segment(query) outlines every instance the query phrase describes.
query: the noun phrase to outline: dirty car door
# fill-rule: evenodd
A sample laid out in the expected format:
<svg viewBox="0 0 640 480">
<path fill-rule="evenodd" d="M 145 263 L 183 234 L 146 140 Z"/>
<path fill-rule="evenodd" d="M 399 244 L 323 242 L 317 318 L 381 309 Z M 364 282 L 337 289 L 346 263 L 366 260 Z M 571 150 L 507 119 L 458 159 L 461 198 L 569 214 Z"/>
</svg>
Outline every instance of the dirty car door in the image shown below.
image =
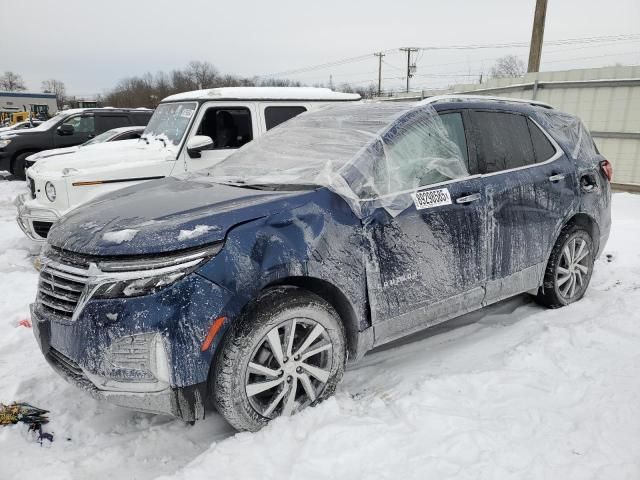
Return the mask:
<svg viewBox="0 0 640 480">
<path fill-rule="evenodd" d="M 480 307 L 484 296 L 484 285 L 486 277 L 486 205 L 480 176 L 468 172 L 468 155 L 461 114 L 457 113 L 446 122 L 461 130 L 458 135 L 445 134 L 445 146 L 439 145 L 442 126 L 425 125 L 420 121 L 401 124 L 387 134 L 383 156 L 378 160 L 384 162 L 384 168 L 377 168 L 377 176 L 386 179 L 390 193 L 381 197 L 379 205 L 365 221 L 365 231 L 370 243 L 369 267 L 367 276 L 374 327 L 375 343 L 380 344 Z M 401 205 L 401 211 L 396 212 L 384 207 L 388 200 L 395 206 Z M 451 143 L 459 151 L 451 158 Z M 425 135 L 424 128 L 438 130 Z M 403 188 L 414 184 L 412 189 Z"/>
</svg>

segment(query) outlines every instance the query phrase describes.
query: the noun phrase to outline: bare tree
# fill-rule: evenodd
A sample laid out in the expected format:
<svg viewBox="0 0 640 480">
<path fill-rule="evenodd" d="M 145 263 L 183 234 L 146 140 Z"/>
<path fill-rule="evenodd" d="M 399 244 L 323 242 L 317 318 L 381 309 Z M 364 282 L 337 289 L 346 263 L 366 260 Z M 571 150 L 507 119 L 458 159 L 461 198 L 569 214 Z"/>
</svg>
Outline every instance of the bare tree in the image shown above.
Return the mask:
<svg viewBox="0 0 640 480">
<path fill-rule="evenodd" d="M 27 90 L 23 79 L 20 75 L 10 71 L 5 71 L 3 75 L 0 78 L 0 90 L 9 91 L 22 91 Z"/>
<path fill-rule="evenodd" d="M 187 73 L 199 89 L 214 88 L 218 74 L 218 73 L 214 66 L 210 62 L 191 61 L 187 68 Z"/>
<path fill-rule="evenodd" d="M 58 109 L 62 109 L 65 101 L 66 94 L 66 90 L 65 86 L 63 82 L 55 79 L 50 79 L 42 82 L 42 90 L 46 93 L 52 93 L 56 95 L 56 101 Z"/>
<path fill-rule="evenodd" d="M 506 56 L 499 58 L 491 69 L 491 77 L 495 78 L 510 77 L 516 77 L 524 75 L 525 71 L 525 66 L 524 62 L 514 55 L 506 55 Z"/>
</svg>

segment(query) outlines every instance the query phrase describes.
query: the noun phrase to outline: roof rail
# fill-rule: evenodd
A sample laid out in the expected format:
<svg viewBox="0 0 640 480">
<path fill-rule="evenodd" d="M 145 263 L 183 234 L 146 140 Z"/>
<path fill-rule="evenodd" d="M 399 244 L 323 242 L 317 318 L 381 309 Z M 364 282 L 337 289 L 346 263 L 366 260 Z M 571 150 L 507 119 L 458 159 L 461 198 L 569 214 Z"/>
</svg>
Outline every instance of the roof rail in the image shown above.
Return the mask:
<svg viewBox="0 0 640 480">
<path fill-rule="evenodd" d="M 553 106 L 547 103 L 533 100 L 503 97 L 499 97 L 480 95 L 454 94 L 447 94 L 445 95 L 439 95 L 427 98 L 420 102 L 420 104 L 429 104 L 447 101 L 491 101 L 506 102 L 526 104 L 551 109 L 555 108 Z"/>
</svg>

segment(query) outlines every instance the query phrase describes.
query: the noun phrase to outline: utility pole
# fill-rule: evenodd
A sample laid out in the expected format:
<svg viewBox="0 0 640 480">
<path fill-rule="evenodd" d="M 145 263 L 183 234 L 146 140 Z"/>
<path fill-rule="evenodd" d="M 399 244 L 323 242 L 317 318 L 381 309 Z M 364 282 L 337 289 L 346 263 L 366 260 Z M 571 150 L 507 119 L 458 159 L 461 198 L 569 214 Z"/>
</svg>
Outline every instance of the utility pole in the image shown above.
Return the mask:
<svg viewBox="0 0 640 480">
<path fill-rule="evenodd" d="M 407 52 L 407 72 L 406 91 L 408 94 L 410 87 L 410 78 L 412 78 L 414 71 L 415 73 L 416 68 L 415 64 L 411 64 L 411 52 L 416 52 L 420 49 L 411 47 L 408 47 L 399 49 Z"/>
<path fill-rule="evenodd" d="M 541 54 L 542 48 L 547 4 L 547 0 L 536 0 L 536 5 L 534 17 L 528 64 L 528 72 L 538 72 L 540 67 Z"/>
<path fill-rule="evenodd" d="M 381 84 L 382 80 L 381 73 L 382 57 L 386 56 L 385 55 L 384 53 L 380 52 L 379 53 L 375 53 L 374 56 L 378 57 L 379 64 L 378 73 L 378 91 L 377 96 L 380 97 L 381 95 Z"/>
</svg>

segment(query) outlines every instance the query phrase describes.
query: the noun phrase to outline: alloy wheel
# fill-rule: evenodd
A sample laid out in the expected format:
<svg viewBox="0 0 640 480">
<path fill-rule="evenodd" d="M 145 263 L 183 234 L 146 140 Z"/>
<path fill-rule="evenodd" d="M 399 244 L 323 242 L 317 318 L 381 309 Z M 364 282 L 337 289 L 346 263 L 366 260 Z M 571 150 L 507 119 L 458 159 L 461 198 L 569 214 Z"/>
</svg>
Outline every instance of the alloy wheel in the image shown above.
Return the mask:
<svg viewBox="0 0 640 480">
<path fill-rule="evenodd" d="M 273 328 L 263 337 L 250 357 L 245 376 L 245 390 L 249 402 L 256 412 L 267 418 L 274 418 L 281 415 L 291 415 L 316 401 L 324 389 L 330 377 L 333 345 L 325 328 L 313 320 L 302 318 L 288 320 Z"/>
<path fill-rule="evenodd" d="M 574 237 L 564 245 L 556 271 L 556 284 L 558 292 L 564 299 L 568 301 L 582 294 L 586 286 L 590 266 L 589 261 L 589 248 L 587 242 L 583 239 L 579 237 Z"/>
</svg>

